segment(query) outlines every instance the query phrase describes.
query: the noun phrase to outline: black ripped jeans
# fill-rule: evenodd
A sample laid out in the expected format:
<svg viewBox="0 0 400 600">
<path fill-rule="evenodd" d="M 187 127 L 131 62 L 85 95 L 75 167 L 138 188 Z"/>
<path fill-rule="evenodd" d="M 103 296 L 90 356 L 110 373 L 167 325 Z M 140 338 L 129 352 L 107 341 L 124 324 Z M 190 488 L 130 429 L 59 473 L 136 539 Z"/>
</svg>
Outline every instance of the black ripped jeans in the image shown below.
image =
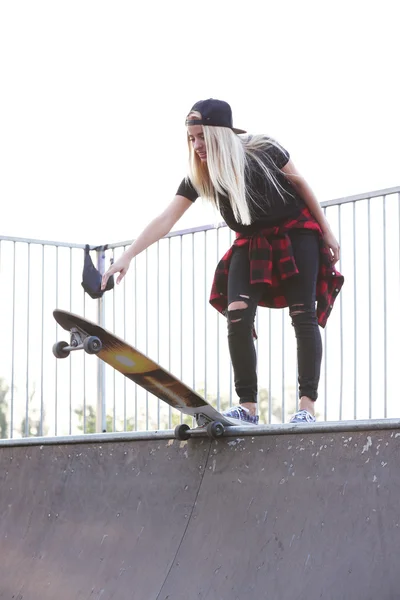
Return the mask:
<svg viewBox="0 0 400 600">
<path fill-rule="evenodd" d="M 306 396 L 312 400 L 317 400 L 322 356 L 322 342 L 315 309 L 316 297 L 316 285 L 319 266 L 319 242 L 317 233 L 306 229 L 297 229 L 289 232 L 299 274 L 285 280 L 284 285 L 297 342 L 299 397 Z M 258 302 L 261 296 L 264 284 L 250 285 L 250 269 L 247 246 L 235 246 L 231 260 L 228 279 L 228 308 L 232 302 L 241 301 L 246 302 L 247 308 L 228 310 L 228 340 L 235 381 L 235 388 L 241 402 L 257 402 L 257 393 L 258 389 L 256 366 L 257 359 L 252 332 Z"/>
</svg>

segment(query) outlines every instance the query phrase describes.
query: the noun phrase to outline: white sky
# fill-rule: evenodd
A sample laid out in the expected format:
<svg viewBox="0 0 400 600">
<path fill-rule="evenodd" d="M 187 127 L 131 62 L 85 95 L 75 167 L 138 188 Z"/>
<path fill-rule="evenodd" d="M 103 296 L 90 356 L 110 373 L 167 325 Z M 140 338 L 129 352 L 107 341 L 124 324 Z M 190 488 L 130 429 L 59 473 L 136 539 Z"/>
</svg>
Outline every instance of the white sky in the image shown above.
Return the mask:
<svg viewBox="0 0 400 600">
<path fill-rule="evenodd" d="M 397 1 L 370 2 L 271 1 L 206 0 L 200 3 L 176 0 L 152 2 L 56 1 L 17 1 L 0 3 L 0 195 L 2 207 L 0 234 L 81 243 L 104 243 L 132 239 L 171 200 L 186 169 L 185 115 L 195 101 L 212 96 L 230 101 L 237 127 L 274 135 L 286 148 L 321 200 L 399 185 L 399 55 Z M 177 224 L 179 229 L 212 221 L 209 213 L 198 204 Z"/>
</svg>

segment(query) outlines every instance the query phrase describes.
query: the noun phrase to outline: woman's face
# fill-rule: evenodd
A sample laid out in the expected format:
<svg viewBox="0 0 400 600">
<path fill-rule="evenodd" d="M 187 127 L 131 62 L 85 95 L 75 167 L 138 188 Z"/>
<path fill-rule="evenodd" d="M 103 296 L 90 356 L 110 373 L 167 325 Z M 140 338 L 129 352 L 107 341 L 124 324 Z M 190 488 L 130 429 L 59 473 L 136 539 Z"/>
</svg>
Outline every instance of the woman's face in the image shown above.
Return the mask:
<svg viewBox="0 0 400 600">
<path fill-rule="evenodd" d="M 192 125 L 187 127 L 189 139 L 192 145 L 193 149 L 197 154 L 202 162 L 206 162 L 207 160 L 206 147 L 204 138 L 203 129 L 202 125 Z"/>
</svg>

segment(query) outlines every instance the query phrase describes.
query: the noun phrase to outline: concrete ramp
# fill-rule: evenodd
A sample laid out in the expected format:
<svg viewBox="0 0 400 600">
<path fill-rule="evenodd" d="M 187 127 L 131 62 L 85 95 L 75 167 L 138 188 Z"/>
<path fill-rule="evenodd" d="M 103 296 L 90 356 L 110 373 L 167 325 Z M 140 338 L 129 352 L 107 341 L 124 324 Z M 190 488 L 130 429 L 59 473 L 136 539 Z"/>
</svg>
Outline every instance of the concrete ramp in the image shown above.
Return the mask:
<svg viewBox="0 0 400 600">
<path fill-rule="evenodd" d="M 400 504 L 400 422 L 386 422 L 382 424 L 341 424 L 336 426 L 265 428 L 261 435 L 249 436 L 239 429 L 236 436 L 212 442 L 199 436 L 183 443 L 168 438 L 170 432 L 148 436 L 89 436 L 71 440 L 44 440 L 38 445 L 29 441 L 0 444 L 0 599 L 27 600 L 257 600 L 264 598 L 275 600 L 390 600 L 399 598 Z"/>
</svg>

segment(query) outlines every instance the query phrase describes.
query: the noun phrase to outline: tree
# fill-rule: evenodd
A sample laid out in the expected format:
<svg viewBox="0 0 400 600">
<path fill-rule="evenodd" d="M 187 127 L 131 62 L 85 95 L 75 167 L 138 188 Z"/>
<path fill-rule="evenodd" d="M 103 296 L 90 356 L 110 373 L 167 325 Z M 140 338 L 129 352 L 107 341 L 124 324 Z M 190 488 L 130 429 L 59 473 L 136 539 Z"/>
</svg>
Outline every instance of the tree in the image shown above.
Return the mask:
<svg viewBox="0 0 400 600">
<path fill-rule="evenodd" d="M 45 412 L 44 407 L 41 415 L 41 409 L 34 406 L 34 399 L 36 392 L 35 384 L 33 386 L 33 390 L 29 397 L 28 404 L 28 426 L 26 429 L 26 415 L 23 419 L 21 423 L 21 435 L 28 437 L 37 437 L 47 435 L 48 431 L 48 428 L 45 424 Z"/>
<path fill-rule="evenodd" d="M 83 407 L 74 410 L 75 413 L 78 417 L 79 421 L 78 430 L 86 434 L 96 433 L 96 413 L 92 405 L 86 405 L 86 421 L 84 425 L 84 411 Z M 111 415 L 106 415 L 106 432 L 113 432 L 113 419 Z"/>
</svg>

